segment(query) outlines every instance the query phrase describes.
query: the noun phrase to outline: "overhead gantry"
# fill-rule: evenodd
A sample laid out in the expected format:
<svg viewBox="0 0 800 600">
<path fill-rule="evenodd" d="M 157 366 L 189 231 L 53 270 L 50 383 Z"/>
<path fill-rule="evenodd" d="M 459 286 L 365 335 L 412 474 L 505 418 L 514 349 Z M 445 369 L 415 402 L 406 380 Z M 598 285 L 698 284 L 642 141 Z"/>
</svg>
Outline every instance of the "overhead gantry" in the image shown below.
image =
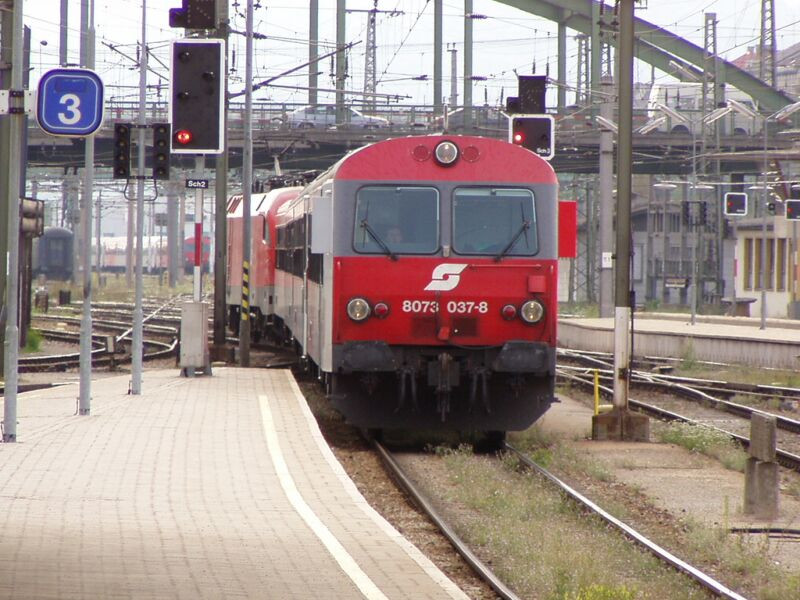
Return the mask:
<svg viewBox="0 0 800 600">
<path fill-rule="evenodd" d="M 561 84 L 566 82 L 566 58 L 565 45 L 567 28 L 589 35 L 591 39 L 591 84 L 593 89 L 598 89 L 600 80 L 601 2 L 594 0 L 495 0 L 498 2 L 558 23 L 559 27 L 558 79 Z M 696 81 L 702 79 L 702 73 L 706 60 L 703 48 L 663 28 L 640 18 L 635 18 L 635 54 L 637 58 L 667 73 L 671 73 L 681 80 Z M 730 62 L 716 56 L 719 84 L 727 83 L 746 93 L 767 110 L 774 111 L 793 102 L 792 98 Z M 615 45 L 614 36 L 605 36 L 606 41 Z M 563 106 L 563 86 L 559 96 L 559 104 Z M 680 67 L 676 73 L 675 64 Z"/>
</svg>

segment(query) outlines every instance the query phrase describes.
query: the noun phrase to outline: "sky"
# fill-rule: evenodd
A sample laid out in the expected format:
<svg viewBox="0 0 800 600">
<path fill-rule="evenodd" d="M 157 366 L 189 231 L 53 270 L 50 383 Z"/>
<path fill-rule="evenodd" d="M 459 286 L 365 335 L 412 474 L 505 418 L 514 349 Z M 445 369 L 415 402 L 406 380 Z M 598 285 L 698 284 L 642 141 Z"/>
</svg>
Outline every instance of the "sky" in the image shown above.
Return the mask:
<svg viewBox="0 0 800 600">
<path fill-rule="evenodd" d="M 474 75 L 487 78 L 476 83 L 473 93 L 474 102 L 496 105 L 516 90 L 516 73 L 556 74 L 556 24 L 494 1 L 474 0 L 473 12 L 487 17 L 474 22 Z M 433 84 L 411 79 L 423 75 L 433 76 L 433 0 L 378 0 L 378 9 L 403 11 L 398 15 L 379 14 L 377 24 L 377 60 L 378 92 L 400 96 L 402 103 L 432 104 Z M 720 54 L 731 60 L 758 43 L 760 0 L 647 0 L 636 15 L 703 45 L 703 12 L 717 12 Z M 107 98 L 132 101 L 138 100 L 137 44 L 141 34 L 142 0 L 95 0 L 97 71 L 106 83 Z M 308 5 L 303 0 L 255 0 L 255 31 L 269 37 L 255 42 L 254 80 L 258 82 L 306 62 L 308 53 Z M 32 28 L 32 85 L 43 71 L 58 66 L 59 22 L 60 0 L 25 0 L 25 24 Z M 147 43 L 152 52 L 151 67 L 157 74 L 148 76 L 152 99 L 165 98 L 170 40 L 182 37 L 184 30 L 168 28 L 168 8 L 181 6 L 180 0 L 147 0 Z M 451 48 L 455 49 L 460 73 L 463 56 L 463 2 L 444 0 L 444 23 L 443 96 L 450 95 Z M 348 89 L 363 90 L 366 14 L 357 12 L 347 15 L 347 42 L 362 41 L 348 53 Z M 796 0 L 775 0 L 778 49 L 800 42 L 800 3 Z M 274 83 L 299 89 L 267 88 L 254 94 L 254 100 L 302 104 L 306 102 L 307 68 Z M 335 0 L 320 0 L 320 54 L 335 43 Z M 230 87 L 232 93 L 244 89 L 244 36 L 232 35 L 230 49 L 232 53 Z M 70 0 L 68 61 L 78 63 L 80 0 Z M 230 0 L 233 31 L 245 31 L 246 0 Z M 568 30 L 568 78 L 574 81 L 577 68 L 577 49 L 574 30 Z M 320 63 L 320 87 L 333 87 L 329 58 Z M 652 72 L 648 65 L 637 63 L 634 77 L 649 82 Z M 372 0 L 347 0 L 347 9 L 372 9 Z M 671 81 L 668 74 L 656 72 L 656 81 Z M 320 103 L 334 100 L 331 94 L 320 94 Z M 458 97 L 463 98 L 459 84 Z"/>
</svg>

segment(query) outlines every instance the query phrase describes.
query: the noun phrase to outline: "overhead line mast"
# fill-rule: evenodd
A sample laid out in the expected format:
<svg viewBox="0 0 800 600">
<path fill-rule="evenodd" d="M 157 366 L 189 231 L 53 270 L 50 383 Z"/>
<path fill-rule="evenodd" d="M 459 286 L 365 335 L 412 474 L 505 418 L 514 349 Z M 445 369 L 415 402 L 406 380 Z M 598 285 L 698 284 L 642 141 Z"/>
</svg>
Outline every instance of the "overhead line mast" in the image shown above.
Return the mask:
<svg viewBox="0 0 800 600">
<path fill-rule="evenodd" d="M 355 13 L 368 13 L 368 18 L 366 40 L 364 93 L 367 100 L 366 107 L 373 111 L 375 110 L 376 75 L 376 18 L 378 13 L 383 13 L 390 17 L 404 14 L 403 11 L 391 10 L 380 10 L 377 8 L 378 0 L 373 0 L 373 9 L 346 9 L 346 12 Z"/>
</svg>

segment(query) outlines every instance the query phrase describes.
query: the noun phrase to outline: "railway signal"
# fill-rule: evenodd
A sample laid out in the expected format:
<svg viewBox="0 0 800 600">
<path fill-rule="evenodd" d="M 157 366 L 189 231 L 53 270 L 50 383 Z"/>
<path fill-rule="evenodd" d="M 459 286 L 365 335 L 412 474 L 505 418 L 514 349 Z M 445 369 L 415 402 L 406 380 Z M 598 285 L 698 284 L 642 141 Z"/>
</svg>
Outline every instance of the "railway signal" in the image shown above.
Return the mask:
<svg viewBox="0 0 800 600">
<path fill-rule="evenodd" d="M 727 216 L 743 216 L 747 215 L 748 209 L 747 194 L 742 192 L 727 192 L 724 197 L 724 214 Z"/>
<path fill-rule="evenodd" d="M 548 161 L 554 154 L 553 134 L 554 128 L 554 120 L 551 115 L 541 114 L 520 114 L 509 117 L 509 139 L 510 143 L 521 146 L 532 151 Z"/>
<path fill-rule="evenodd" d="M 192 154 L 220 154 L 224 147 L 224 95 L 225 79 L 224 62 L 225 56 L 223 39 L 184 39 L 172 43 L 170 117 L 172 131 L 170 148 L 173 153 Z"/>
<path fill-rule="evenodd" d="M 182 7 L 169 9 L 169 26 L 175 28 L 198 29 L 211 29 L 216 28 L 216 0 L 182 0 Z"/>
<path fill-rule="evenodd" d="M 785 202 L 785 215 L 787 220 L 800 220 L 800 199 L 787 199 Z"/>
<path fill-rule="evenodd" d="M 43 234 L 44 224 L 44 201 L 24 197 L 20 199 L 20 231 L 21 235 L 29 237 L 39 237 Z"/>
<path fill-rule="evenodd" d="M 114 126 L 113 153 L 113 179 L 130 179 L 131 175 L 131 171 L 130 167 L 131 161 L 131 128 L 129 124 L 119 123 Z"/>
<path fill-rule="evenodd" d="M 152 167 L 152 175 L 154 180 L 169 180 L 170 176 L 170 133 L 171 131 L 169 123 L 158 123 L 153 125 L 153 144 Z"/>
</svg>

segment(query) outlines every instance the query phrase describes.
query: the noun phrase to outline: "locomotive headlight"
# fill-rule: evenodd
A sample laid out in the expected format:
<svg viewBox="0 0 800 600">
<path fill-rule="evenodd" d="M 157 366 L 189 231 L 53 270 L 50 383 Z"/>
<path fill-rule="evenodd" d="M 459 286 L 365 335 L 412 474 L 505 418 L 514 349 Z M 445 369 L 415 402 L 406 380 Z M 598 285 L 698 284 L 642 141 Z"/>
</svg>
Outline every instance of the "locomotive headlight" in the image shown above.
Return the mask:
<svg viewBox="0 0 800 600">
<path fill-rule="evenodd" d="M 544 317 L 544 306 L 537 300 L 531 300 L 524 303 L 521 308 L 520 313 L 521 318 L 526 322 L 531 324 L 539 322 Z"/>
<path fill-rule="evenodd" d="M 435 147 L 434 154 L 435 158 L 438 163 L 444 166 L 449 166 L 455 163 L 459 155 L 459 149 L 453 142 L 447 141 L 442 141 Z"/>
<path fill-rule="evenodd" d="M 347 305 L 347 313 L 350 318 L 355 321 L 362 321 L 368 318 L 370 314 L 370 307 L 367 301 L 362 298 L 357 297 L 350 300 Z"/>
</svg>

